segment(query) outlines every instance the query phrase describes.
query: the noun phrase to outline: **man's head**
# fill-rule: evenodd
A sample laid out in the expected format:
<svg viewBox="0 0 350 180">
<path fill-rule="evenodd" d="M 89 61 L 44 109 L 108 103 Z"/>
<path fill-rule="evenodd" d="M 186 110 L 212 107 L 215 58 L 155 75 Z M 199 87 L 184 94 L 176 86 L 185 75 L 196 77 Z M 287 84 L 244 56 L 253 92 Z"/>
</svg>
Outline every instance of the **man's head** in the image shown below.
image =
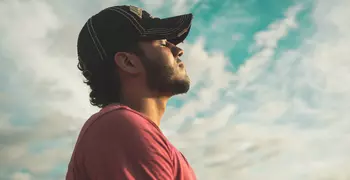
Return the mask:
<svg viewBox="0 0 350 180">
<path fill-rule="evenodd" d="M 191 26 L 192 14 L 188 14 L 180 16 L 164 19 L 154 18 L 145 11 L 133 6 L 114 6 L 104 10 L 89 19 L 79 34 L 78 43 L 78 50 L 79 62 L 78 67 L 86 78 L 86 82 L 91 88 L 90 98 L 91 104 L 102 107 L 112 103 L 118 103 L 120 99 L 120 95 L 122 87 L 135 87 L 135 83 L 140 91 L 149 91 L 158 96 L 172 96 L 177 94 L 186 93 L 189 89 L 190 81 L 180 57 L 184 51 L 175 45 L 184 40 L 189 32 Z"/>
</svg>

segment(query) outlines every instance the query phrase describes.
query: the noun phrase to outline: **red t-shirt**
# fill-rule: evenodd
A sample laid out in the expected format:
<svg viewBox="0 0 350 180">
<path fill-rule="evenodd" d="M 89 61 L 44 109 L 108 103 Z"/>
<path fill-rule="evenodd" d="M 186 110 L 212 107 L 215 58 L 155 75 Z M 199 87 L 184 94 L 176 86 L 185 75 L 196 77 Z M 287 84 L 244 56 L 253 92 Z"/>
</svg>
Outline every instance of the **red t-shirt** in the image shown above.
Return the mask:
<svg viewBox="0 0 350 180">
<path fill-rule="evenodd" d="M 195 174 L 185 158 L 167 139 L 162 133 L 158 126 L 141 114 L 125 106 L 111 105 L 104 108 L 99 112 L 93 115 L 84 125 L 80 133 L 67 170 L 66 180 L 162 180 L 196 180 Z"/>
</svg>

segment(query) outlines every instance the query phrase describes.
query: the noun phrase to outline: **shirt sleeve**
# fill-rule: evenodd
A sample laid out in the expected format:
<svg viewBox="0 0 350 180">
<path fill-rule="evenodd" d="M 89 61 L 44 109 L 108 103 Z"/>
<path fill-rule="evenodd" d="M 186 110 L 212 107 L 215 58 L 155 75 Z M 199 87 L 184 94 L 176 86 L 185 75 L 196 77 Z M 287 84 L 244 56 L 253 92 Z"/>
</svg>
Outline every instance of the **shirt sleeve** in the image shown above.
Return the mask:
<svg viewBox="0 0 350 180">
<path fill-rule="evenodd" d="M 88 176 L 93 180 L 167 180 L 173 180 L 173 166 L 168 147 L 165 142 L 163 136 L 160 135 L 157 128 L 150 126 L 151 124 L 141 116 L 133 112 L 126 110 L 116 110 L 104 115 L 93 124 L 89 128 L 83 137 L 81 142 L 81 146 L 84 168 Z"/>
</svg>

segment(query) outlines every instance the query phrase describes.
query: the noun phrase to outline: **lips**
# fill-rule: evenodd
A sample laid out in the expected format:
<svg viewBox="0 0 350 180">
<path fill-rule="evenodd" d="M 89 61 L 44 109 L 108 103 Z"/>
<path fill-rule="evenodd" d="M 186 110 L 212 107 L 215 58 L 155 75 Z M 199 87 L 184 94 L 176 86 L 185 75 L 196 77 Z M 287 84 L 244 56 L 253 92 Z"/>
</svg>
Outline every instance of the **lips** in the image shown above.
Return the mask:
<svg viewBox="0 0 350 180">
<path fill-rule="evenodd" d="M 178 65 L 181 69 L 184 69 L 184 63 L 183 62 L 179 62 Z"/>
</svg>

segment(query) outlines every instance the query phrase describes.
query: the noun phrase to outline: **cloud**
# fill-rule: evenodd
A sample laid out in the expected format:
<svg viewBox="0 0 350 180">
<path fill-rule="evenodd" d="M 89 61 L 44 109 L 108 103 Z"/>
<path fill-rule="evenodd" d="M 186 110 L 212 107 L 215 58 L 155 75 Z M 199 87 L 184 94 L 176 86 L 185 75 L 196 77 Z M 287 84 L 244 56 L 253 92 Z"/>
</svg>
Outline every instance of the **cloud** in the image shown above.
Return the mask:
<svg viewBox="0 0 350 180">
<path fill-rule="evenodd" d="M 219 53 L 209 54 L 201 47 L 202 40 L 198 41 L 193 47 L 187 47 L 189 63 L 187 65 L 195 83 L 205 83 L 204 87 L 196 89 L 197 96 L 192 100 L 187 101 L 185 105 L 180 109 L 176 109 L 178 115 L 172 115 L 167 122 L 164 128 L 174 129 L 174 127 L 181 127 L 185 120 L 197 118 L 199 112 L 209 111 L 214 113 L 210 116 L 193 120 L 193 124 L 186 124 L 187 128 L 184 132 L 181 128 L 179 133 L 172 133 L 170 137 L 190 158 L 196 168 L 197 172 L 201 172 L 198 178 L 218 178 L 218 174 L 221 174 L 221 179 L 237 176 L 237 171 L 256 164 L 256 161 L 266 158 L 266 161 L 279 153 L 282 142 L 279 138 L 267 136 L 258 138 L 255 134 L 251 139 L 245 134 L 248 132 L 257 132 L 254 126 L 241 125 L 246 130 L 241 132 L 242 134 L 238 133 L 236 125 L 232 126 L 231 119 L 238 117 L 245 113 L 243 108 L 238 113 L 238 108 L 243 104 L 238 104 L 241 97 L 230 97 L 230 93 L 236 96 L 239 92 L 248 90 L 248 84 L 252 84 L 261 75 L 266 72 L 266 68 L 272 59 L 276 46 L 278 40 L 287 35 L 288 29 L 295 28 L 295 17 L 297 13 L 301 9 L 299 5 L 290 9 L 286 15 L 286 19 L 282 20 L 271 25 L 270 29 L 256 34 L 256 45 L 261 50 L 253 55 L 239 70 L 236 74 L 225 71 L 228 62 L 224 55 Z M 275 110 L 270 110 L 270 116 L 268 110 L 283 104 L 278 102 L 270 102 L 268 106 L 264 106 L 265 110 L 260 111 L 262 116 L 267 118 L 278 117 Z M 259 117 L 259 112 L 252 112 L 251 118 L 255 119 Z M 245 151 L 238 151 L 239 146 L 246 146 L 248 153 Z M 278 147 L 267 147 L 269 145 L 275 145 L 278 144 Z M 226 95 L 221 96 L 223 90 Z M 213 62 L 207 64 L 202 62 Z M 254 89 L 254 91 L 259 91 L 259 89 Z M 253 127 L 252 131 L 247 131 Z M 187 98 L 191 98 L 192 94 Z M 233 99 L 231 102 L 227 100 Z"/>
<path fill-rule="evenodd" d="M 141 1 L 143 5 L 144 9 L 150 12 L 151 12 L 160 8 L 164 5 L 165 1 L 163 0 L 156 0 L 152 1 L 142 0 Z"/>
<path fill-rule="evenodd" d="M 305 41 L 296 49 L 281 50 L 278 45 L 280 40 L 288 36 L 290 31 L 305 25 L 296 21 L 297 13 L 304 9 L 299 5 L 289 8 L 285 14 L 285 18 L 274 22 L 265 30 L 255 34 L 255 43 L 252 47 L 252 54 L 239 69 L 236 73 L 227 73 L 223 65 L 216 69 L 216 63 L 221 65 L 226 62 L 225 57 L 219 58 L 210 55 L 201 48 L 197 49 L 199 42 L 189 51 L 189 56 L 192 61 L 192 55 L 205 54 L 197 58 L 210 64 L 198 63 L 190 68 L 197 83 L 208 83 L 195 90 L 196 98 L 189 96 L 183 98 L 189 100 L 169 118 L 169 124 L 164 125 L 170 137 L 190 159 L 199 175 L 199 179 L 228 179 L 233 177 L 237 179 L 258 179 L 263 176 L 267 179 L 348 179 L 350 175 L 344 168 L 348 168 L 349 157 L 346 152 L 350 148 L 348 134 L 349 127 L 348 118 L 349 97 L 350 93 L 348 86 L 345 82 L 349 81 L 349 70 L 350 64 L 346 60 L 349 54 L 346 50 L 350 42 L 348 33 L 349 27 L 344 18 L 349 13 L 344 9 L 350 6 L 348 2 L 338 1 L 333 4 L 322 1 L 316 1 L 311 16 L 317 31 L 310 37 L 305 37 Z M 212 112 L 211 116 L 201 117 L 200 113 L 208 111 Z M 214 127 L 216 121 L 221 122 L 219 128 Z M 180 127 L 177 132 L 169 131 L 175 127 Z M 186 128 L 180 128 L 182 123 L 186 123 Z M 189 124 L 188 119 L 193 120 Z"/>
<path fill-rule="evenodd" d="M 172 7 L 171 9 L 173 14 L 185 13 L 189 13 L 188 12 L 191 8 L 192 7 L 199 1 L 197 0 L 172 0 L 171 3 L 172 1 L 171 5 L 172 3 Z"/>
<path fill-rule="evenodd" d="M 31 176 L 29 174 L 25 173 L 15 173 L 12 178 L 12 180 L 31 180 Z"/>
<path fill-rule="evenodd" d="M 1 88 L 0 119 L 1 125 L 0 140 L 0 179 L 37 179 L 52 179 L 47 177 L 56 166 L 67 163 L 71 152 L 73 143 L 78 130 L 90 111 L 94 113 L 94 109 L 88 106 L 88 90 L 82 83 L 82 79 L 76 70 L 76 60 L 71 50 L 63 49 L 64 45 L 74 49 L 75 43 L 70 40 L 65 44 L 61 43 L 55 44 L 58 36 L 65 37 L 68 29 L 74 29 L 73 34 L 78 32 L 77 27 L 68 26 L 60 14 L 55 14 L 56 8 L 44 1 L 1 1 L 0 9 L 2 20 L 0 24 L 1 34 L 1 56 L 2 62 L 0 67 L 1 81 L 5 85 Z M 76 22 L 73 16 L 72 23 Z"/>
</svg>

